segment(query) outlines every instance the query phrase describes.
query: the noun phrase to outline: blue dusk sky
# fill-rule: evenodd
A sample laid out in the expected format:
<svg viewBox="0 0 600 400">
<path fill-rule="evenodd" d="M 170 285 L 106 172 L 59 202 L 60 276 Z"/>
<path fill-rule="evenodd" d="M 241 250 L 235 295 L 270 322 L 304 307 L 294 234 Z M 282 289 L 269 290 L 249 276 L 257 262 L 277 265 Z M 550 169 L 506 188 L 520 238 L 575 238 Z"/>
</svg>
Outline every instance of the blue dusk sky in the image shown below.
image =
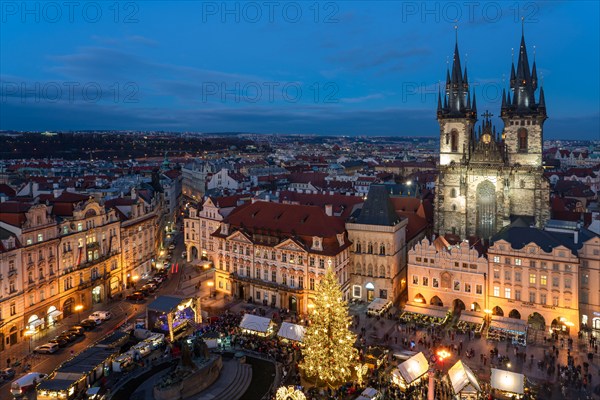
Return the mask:
<svg viewBox="0 0 600 400">
<path fill-rule="evenodd" d="M 513 50 L 517 58 L 523 23 L 530 63 L 537 60 L 538 76 L 544 88 L 549 119 L 545 123 L 545 138 L 600 139 L 599 3 L 595 1 L 462 2 L 408 1 L 369 2 L 351 1 L 313 2 L 259 1 L 255 2 L 167 1 L 25 2 L 0 1 L 0 130 L 80 130 L 95 129 L 218 132 L 307 133 L 337 135 L 437 136 L 436 106 L 439 83 L 445 81 L 447 64 L 452 62 L 456 24 L 460 56 L 477 97 L 479 115 L 488 110 L 498 116 L 502 89 L 507 88 Z M 497 129 L 503 124 L 494 116 Z"/>
</svg>

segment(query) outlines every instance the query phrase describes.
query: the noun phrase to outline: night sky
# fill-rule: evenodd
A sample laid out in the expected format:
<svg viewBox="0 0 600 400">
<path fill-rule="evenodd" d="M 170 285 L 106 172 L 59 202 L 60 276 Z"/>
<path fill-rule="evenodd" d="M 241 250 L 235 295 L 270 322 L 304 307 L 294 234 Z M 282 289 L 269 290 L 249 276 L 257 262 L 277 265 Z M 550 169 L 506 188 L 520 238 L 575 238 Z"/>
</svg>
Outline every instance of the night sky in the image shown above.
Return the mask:
<svg viewBox="0 0 600 400">
<path fill-rule="evenodd" d="M 479 115 L 487 109 L 498 116 L 501 90 L 508 87 L 512 48 L 516 58 L 523 24 L 530 62 L 537 61 L 538 75 L 544 88 L 549 119 L 545 123 L 545 138 L 600 139 L 599 2 L 357 2 L 216 2 L 106 1 L 73 3 L 2 1 L 1 6 L 0 59 L 0 129 L 23 130 L 62 130 L 99 129 L 222 132 L 306 133 L 348 135 L 438 136 L 439 129 L 435 118 L 438 84 L 445 81 L 447 62 L 451 63 L 457 29 L 461 63 L 467 66 L 470 83 L 476 92 Z M 502 127 L 500 119 L 493 118 L 498 129 Z"/>
</svg>

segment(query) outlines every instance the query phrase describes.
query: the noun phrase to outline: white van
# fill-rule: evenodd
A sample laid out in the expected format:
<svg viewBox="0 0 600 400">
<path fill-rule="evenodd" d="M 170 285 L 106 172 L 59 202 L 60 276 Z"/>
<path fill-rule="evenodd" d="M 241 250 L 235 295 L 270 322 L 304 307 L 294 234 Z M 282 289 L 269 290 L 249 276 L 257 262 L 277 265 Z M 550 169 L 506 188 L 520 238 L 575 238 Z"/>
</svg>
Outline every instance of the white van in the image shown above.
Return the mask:
<svg viewBox="0 0 600 400">
<path fill-rule="evenodd" d="M 42 373 L 36 372 L 31 372 L 16 380 L 12 382 L 10 391 L 12 395 L 16 398 L 20 398 L 26 395 L 29 391 L 34 389 L 40 382 L 48 376 Z"/>
<path fill-rule="evenodd" d="M 98 318 L 102 320 L 109 320 L 112 316 L 112 314 L 108 311 L 95 311 L 95 312 L 91 314 L 88 318 Z"/>
</svg>

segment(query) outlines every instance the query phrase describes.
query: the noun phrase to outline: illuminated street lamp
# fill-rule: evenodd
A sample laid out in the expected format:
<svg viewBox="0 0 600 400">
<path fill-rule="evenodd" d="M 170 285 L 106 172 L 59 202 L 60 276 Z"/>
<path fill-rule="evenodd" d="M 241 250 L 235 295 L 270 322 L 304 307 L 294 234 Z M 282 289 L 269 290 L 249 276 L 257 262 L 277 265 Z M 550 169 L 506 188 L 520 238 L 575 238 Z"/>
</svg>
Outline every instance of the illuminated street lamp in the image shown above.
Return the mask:
<svg viewBox="0 0 600 400">
<path fill-rule="evenodd" d="M 443 370 L 443 364 L 445 359 L 449 357 L 450 357 L 451 354 L 447 351 L 444 349 L 442 349 L 437 352 L 438 359 L 441 361 L 442 367 Z"/>
<path fill-rule="evenodd" d="M 25 336 L 29 338 L 29 353 L 31 353 L 31 345 L 32 337 L 36 332 L 35 330 L 29 329 L 24 332 Z"/>
<path fill-rule="evenodd" d="M 209 288 L 209 297 L 212 297 L 212 287 L 214 286 L 214 282 L 212 281 L 207 281 L 207 285 Z"/>
<path fill-rule="evenodd" d="M 81 320 L 80 317 L 80 313 L 83 309 L 84 308 L 83 305 L 80 304 L 75 306 L 75 310 L 78 314 L 78 321 L 80 324 Z"/>
</svg>

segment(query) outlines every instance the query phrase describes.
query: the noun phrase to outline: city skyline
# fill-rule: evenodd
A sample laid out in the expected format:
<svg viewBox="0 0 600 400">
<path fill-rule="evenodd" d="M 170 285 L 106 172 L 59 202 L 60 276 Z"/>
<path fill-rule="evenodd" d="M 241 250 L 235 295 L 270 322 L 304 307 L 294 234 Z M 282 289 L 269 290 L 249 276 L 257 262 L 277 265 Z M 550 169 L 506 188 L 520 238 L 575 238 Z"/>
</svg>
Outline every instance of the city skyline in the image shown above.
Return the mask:
<svg viewBox="0 0 600 400">
<path fill-rule="evenodd" d="M 600 139 L 598 56 L 598 4 L 590 3 L 434 3 L 424 6 L 421 2 L 375 3 L 330 2 L 315 4 L 294 3 L 251 3 L 187 2 L 171 4 L 168 9 L 149 2 L 130 2 L 113 5 L 92 2 L 70 9 L 33 2 L 27 4 L 7 2 L 2 7 L 0 130 L 157 130 L 211 132 L 310 133 L 327 135 L 438 136 L 435 113 L 439 82 L 444 83 L 447 63 L 452 63 L 456 25 L 460 55 L 477 98 L 479 114 L 489 109 L 498 130 L 503 126 L 499 120 L 501 91 L 508 88 L 512 50 L 517 58 L 523 18 L 526 43 L 531 61 L 535 58 L 546 99 L 549 118 L 545 125 L 545 139 L 577 137 L 592 140 Z M 585 82 L 574 82 L 573 75 L 585 77 Z"/>
</svg>

